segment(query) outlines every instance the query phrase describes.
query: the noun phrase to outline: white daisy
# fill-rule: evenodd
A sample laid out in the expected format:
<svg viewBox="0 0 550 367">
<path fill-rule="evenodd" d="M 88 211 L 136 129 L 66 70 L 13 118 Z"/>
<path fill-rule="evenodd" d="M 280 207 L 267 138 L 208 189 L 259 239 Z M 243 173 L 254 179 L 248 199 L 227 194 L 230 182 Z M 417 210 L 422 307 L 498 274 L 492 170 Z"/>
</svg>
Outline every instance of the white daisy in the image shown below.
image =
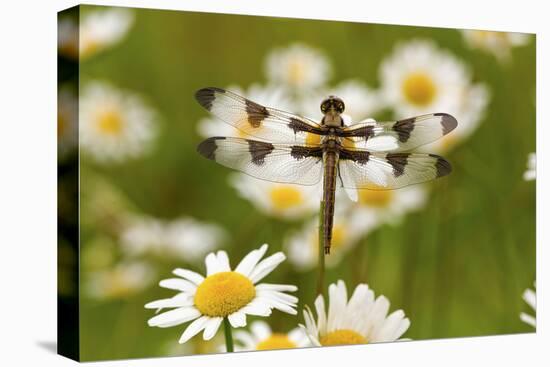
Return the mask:
<svg viewBox="0 0 550 367">
<path fill-rule="evenodd" d="M 149 146 L 156 133 L 154 112 L 136 95 L 118 90 L 108 84 L 100 82 L 91 82 L 82 89 L 79 112 L 80 130 L 80 138 L 81 148 L 100 162 L 118 162 L 127 158 L 136 157 L 144 153 Z"/>
<path fill-rule="evenodd" d="M 360 227 L 362 223 L 365 223 L 366 218 L 373 217 L 376 224 L 385 224 L 383 223 L 395 224 L 399 222 L 403 217 L 407 213 L 421 209 L 427 203 L 427 194 L 426 187 L 422 185 L 414 185 L 395 190 L 357 190 L 358 201 L 352 206 L 350 216 L 348 220 L 351 226 Z"/>
<path fill-rule="evenodd" d="M 57 121 L 58 155 L 61 157 L 73 150 L 78 145 L 78 101 L 74 92 L 71 88 L 65 87 L 58 90 L 58 113 Z"/>
<path fill-rule="evenodd" d="M 526 289 L 524 292 L 522 297 L 526 303 L 530 306 L 535 313 L 536 313 L 536 294 L 535 290 L 530 289 Z M 520 313 L 520 318 L 522 321 L 536 329 L 536 317 L 523 312 Z M 534 283 L 534 288 L 536 288 L 536 283 Z"/>
<path fill-rule="evenodd" d="M 126 34 L 130 28 L 134 19 L 133 14 L 130 10 L 122 8 L 109 8 L 106 9 L 83 12 L 80 21 L 80 29 L 73 18 L 67 18 L 60 20 L 58 31 L 58 49 L 67 56 L 75 58 L 87 58 L 119 42 Z"/>
<path fill-rule="evenodd" d="M 353 221 L 345 211 L 336 211 L 334 221 L 332 235 L 331 254 L 325 259 L 327 267 L 334 267 L 339 263 L 345 254 L 355 247 L 359 240 L 375 228 L 378 222 L 375 216 L 370 212 L 362 212 L 356 215 Z M 293 264 L 298 271 L 307 271 L 312 269 L 318 264 L 319 242 L 319 219 L 317 218 L 309 222 L 298 232 L 291 234 L 285 241 L 284 245 L 288 254 L 289 262 Z M 362 220 L 359 220 L 359 215 L 363 215 Z"/>
<path fill-rule="evenodd" d="M 354 344 L 362 344 L 382 342 L 390 342 L 398 340 L 410 326 L 410 322 L 402 310 L 398 310 L 388 315 L 390 304 L 386 297 L 380 296 L 376 299 L 373 291 L 365 284 L 358 285 L 348 302 L 345 283 L 341 280 L 329 286 L 329 297 L 328 316 L 325 310 L 325 304 L 323 296 L 319 295 L 315 301 L 317 317 L 316 323 L 313 313 L 308 307 L 304 310 L 305 328 L 308 335 L 313 344 L 319 346 L 324 346 Z"/>
<path fill-rule="evenodd" d="M 297 43 L 286 47 L 274 49 L 267 57 L 265 65 L 266 74 L 270 82 L 289 88 L 299 93 L 317 88 L 323 85 L 331 77 L 331 68 L 326 56 L 321 51 L 306 45 Z"/>
<path fill-rule="evenodd" d="M 168 307 L 173 309 L 158 315 L 148 321 L 149 326 L 164 327 L 170 327 L 192 321 L 181 336 L 179 342 L 184 343 L 204 329 L 203 340 L 209 340 L 214 337 L 225 317 L 233 328 L 246 326 L 246 314 L 250 315 L 268 317 L 271 313 L 273 308 L 295 315 L 297 298 L 284 292 L 292 292 L 297 290 L 296 286 L 277 284 L 257 283 L 276 268 L 286 258 L 281 251 L 261 261 L 269 246 L 265 243 L 260 249 L 254 250 L 244 257 L 232 272 L 227 253 L 223 251 L 208 254 L 205 260 L 207 273 L 206 277 L 192 271 L 184 269 L 175 269 L 173 273 L 180 278 L 165 279 L 160 282 L 161 287 L 181 291 L 171 298 L 163 299 L 146 304 L 145 308 L 161 310 Z"/>
<path fill-rule="evenodd" d="M 250 327 L 250 331 L 240 330 L 236 331 L 234 335 L 236 345 L 235 350 L 240 351 L 267 350 L 288 349 L 308 347 L 311 346 L 310 340 L 303 329 L 298 326 L 287 333 L 281 333 L 273 332 L 269 324 L 263 321 L 254 321 Z"/>
<path fill-rule="evenodd" d="M 459 122 L 457 129 L 430 147 L 439 150 L 443 150 L 469 135 L 477 126 L 482 117 L 489 99 L 489 94 L 487 88 L 481 84 L 472 85 L 470 72 L 464 63 L 450 53 L 439 48 L 433 42 L 418 40 L 414 40 L 409 42 L 397 45 L 392 55 L 382 62 L 380 70 L 381 88 L 381 95 L 385 102 L 394 109 L 397 118 L 405 118 L 435 112 L 444 112 L 453 115 Z"/>
<path fill-rule="evenodd" d="M 230 183 L 238 192 L 241 197 L 251 202 L 259 211 L 268 216 L 275 217 L 281 219 L 294 219 L 307 217 L 315 213 L 319 210 L 321 195 L 321 185 L 310 185 L 312 186 L 279 183 L 262 180 L 240 173 L 230 175 Z"/>
<path fill-rule="evenodd" d="M 85 283 L 85 290 L 89 297 L 100 299 L 105 299 L 124 298 L 128 296 L 139 292 L 151 284 L 154 276 L 154 272 L 150 265 L 144 262 L 125 262 L 117 265 L 112 268 L 88 272 L 87 279 Z"/>
<path fill-rule="evenodd" d="M 536 178 L 536 153 L 531 153 L 528 155 L 527 168 L 523 175 L 524 180 L 527 181 L 535 180 Z"/>
<path fill-rule="evenodd" d="M 229 86 L 225 89 L 238 94 L 262 105 L 288 111 L 292 111 L 294 107 L 283 88 L 271 85 L 266 86 L 262 86 L 258 84 L 253 84 L 245 91 L 241 87 L 234 85 Z M 243 132 L 215 117 L 208 117 L 200 120 L 197 126 L 197 130 L 200 135 L 204 137 L 218 136 L 241 137 L 251 137 Z"/>
<path fill-rule="evenodd" d="M 121 234 L 121 242 L 124 250 L 132 256 L 139 255 L 146 253 L 152 253 L 162 256 L 174 256 L 179 259 L 191 262 L 196 261 L 210 251 L 219 247 L 225 236 L 225 232 L 217 225 L 201 222 L 192 218 L 181 218 L 169 221 L 164 221 L 156 218 L 142 217 L 130 218 L 128 224 Z"/>
<path fill-rule="evenodd" d="M 527 45 L 532 37 L 530 34 L 522 33 L 500 32 L 476 30 L 461 30 L 461 33 L 468 46 L 475 49 L 479 49 L 492 54 L 501 62 L 506 62 L 510 60 L 512 48 Z"/>
</svg>

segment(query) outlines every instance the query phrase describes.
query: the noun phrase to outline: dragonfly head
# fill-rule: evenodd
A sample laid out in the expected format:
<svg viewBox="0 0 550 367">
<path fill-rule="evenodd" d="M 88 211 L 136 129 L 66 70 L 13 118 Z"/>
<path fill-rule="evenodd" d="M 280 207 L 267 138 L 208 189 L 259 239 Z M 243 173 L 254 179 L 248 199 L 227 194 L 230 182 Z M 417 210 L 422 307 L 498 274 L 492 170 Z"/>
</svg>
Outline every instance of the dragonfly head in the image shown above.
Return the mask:
<svg viewBox="0 0 550 367">
<path fill-rule="evenodd" d="M 336 96 L 332 95 L 323 100 L 320 107 L 323 114 L 324 115 L 338 115 L 344 112 L 345 108 L 345 104 L 344 104 L 343 100 Z"/>
</svg>

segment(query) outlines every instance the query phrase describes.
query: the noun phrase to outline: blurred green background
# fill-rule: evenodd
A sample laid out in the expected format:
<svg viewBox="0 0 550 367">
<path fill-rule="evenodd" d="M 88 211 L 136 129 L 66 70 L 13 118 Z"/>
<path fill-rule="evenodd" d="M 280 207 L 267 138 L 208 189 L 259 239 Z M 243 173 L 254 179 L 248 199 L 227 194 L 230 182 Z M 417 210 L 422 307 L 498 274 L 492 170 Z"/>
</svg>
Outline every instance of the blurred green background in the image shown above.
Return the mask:
<svg viewBox="0 0 550 367">
<path fill-rule="evenodd" d="M 505 63 L 482 51 L 469 48 L 458 30 L 369 24 L 135 9 L 133 25 L 124 39 L 116 45 L 82 62 L 80 70 L 81 86 L 92 80 L 106 81 L 122 89 L 136 92 L 157 112 L 157 135 L 148 154 L 116 164 L 100 164 L 84 154 L 81 158 L 81 250 L 84 257 L 98 252 L 86 250 L 96 245 L 110 253 L 107 267 L 123 260 L 117 229 L 117 213 L 125 211 L 167 220 L 187 216 L 219 225 L 228 233 L 223 248 L 227 250 L 233 266 L 247 253 L 267 241 L 270 254 L 281 249 L 287 232 L 301 228 L 304 221 L 285 221 L 259 213 L 249 201 L 242 199 L 226 181 L 230 171 L 199 156 L 194 149 L 203 138 L 196 132 L 199 119 L 209 116 L 192 97 L 200 87 L 238 85 L 245 88 L 254 83 L 265 83 L 264 61 L 272 49 L 300 42 L 323 52 L 332 65 L 331 83 L 350 78 L 364 82 L 375 90 L 379 85 L 379 66 L 398 42 L 425 38 L 456 55 L 472 70 L 472 82 L 483 82 L 492 95 L 479 126 L 472 135 L 444 155 L 453 163 L 453 175 L 432 184 L 425 207 L 408 215 L 397 225 L 381 225 L 364 238 L 327 273 L 327 284 L 344 278 L 350 292 L 361 281 L 390 299 L 391 310 L 403 309 L 412 323 L 404 338 L 427 339 L 529 332 L 534 330 L 519 320 L 518 313 L 528 310 L 520 295 L 535 279 L 535 183 L 522 180 L 528 153 L 535 151 L 535 40 L 512 51 L 512 59 Z M 159 256 L 146 259 L 154 269 L 153 280 L 142 290 L 119 297 L 103 298 L 91 297 L 81 288 L 81 351 L 83 360 L 149 357 L 189 352 L 176 344 L 185 326 L 163 329 L 146 326 L 153 312 L 142 307 L 149 301 L 172 296 L 174 292 L 158 287 L 157 281 L 169 277 L 173 267 L 186 267 L 204 273 L 203 260 L 187 263 Z M 300 310 L 307 304 L 312 305 L 315 295 L 316 271 L 297 272 L 287 260 L 266 279 L 271 283 L 297 284 Z M 299 318 L 276 312 L 267 320 L 275 330 L 286 331 L 303 322 L 300 311 Z M 93 276 L 95 261 L 82 258 L 81 282 Z M 193 353 L 214 351 L 197 337 L 192 340 Z M 391 109 L 384 109 L 376 117 L 392 118 Z M 87 6 L 81 8 L 82 14 L 98 9 Z"/>
</svg>

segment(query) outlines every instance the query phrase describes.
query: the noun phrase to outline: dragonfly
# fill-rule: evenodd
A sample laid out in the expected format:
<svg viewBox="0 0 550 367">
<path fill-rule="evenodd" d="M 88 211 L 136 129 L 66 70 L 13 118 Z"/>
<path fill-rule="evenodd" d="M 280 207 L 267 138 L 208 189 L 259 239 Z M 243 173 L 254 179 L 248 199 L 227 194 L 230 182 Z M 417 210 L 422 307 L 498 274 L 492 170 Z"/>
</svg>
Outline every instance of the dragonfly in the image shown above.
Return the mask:
<svg viewBox="0 0 550 367">
<path fill-rule="evenodd" d="M 411 152 L 415 148 L 432 142 L 449 133 L 457 127 L 457 120 L 448 113 L 434 113 L 388 122 L 380 122 L 370 119 L 346 125 L 344 119 L 345 103 L 341 98 L 331 95 L 321 102 L 320 107 L 323 117 L 319 122 L 293 113 L 262 105 L 222 88 L 210 87 L 197 90 L 195 97 L 199 104 L 219 119 L 239 130 L 246 137 L 210 137 L 200 143 L 197 148 L 199 154 L 224 166 L 238 170 L 256 178 L 273 182 L 306 185 L 316 185 L 323 179 L 323 244 L 325 255 L 330 253 L 336 193 L 337 186 L 342 187 L 353 200 L 357 201 L 357 190 L 392 190 L 450 175 L 452 169 L 451 164 L 444 158 L 435 154 Z"/>
</svg>

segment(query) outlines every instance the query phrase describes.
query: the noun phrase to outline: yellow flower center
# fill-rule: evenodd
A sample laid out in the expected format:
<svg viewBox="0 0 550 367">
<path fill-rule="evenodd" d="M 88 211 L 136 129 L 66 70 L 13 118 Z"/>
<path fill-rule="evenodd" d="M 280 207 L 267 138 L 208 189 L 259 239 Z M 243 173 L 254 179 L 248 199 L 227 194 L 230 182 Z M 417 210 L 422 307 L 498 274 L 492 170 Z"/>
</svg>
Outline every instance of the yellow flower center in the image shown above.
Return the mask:
<svg viewBox="0 0 550 367">
<path fill-rule="evenodd" d="M 112 136 L 120 134 L 124 126 L 124 122 L 119 112 L 113 109 L 107 109 L 107 110 L 100 112 L 97 117 L 97 127 L 99 131 L 103 134 Z"/>
<path fill-rule="evenodd" d="M 402 92 L 409 103 L 419 106 L 427 106 L 432 102 L 436 94 L 436 86 L 432 78 L 424 72 L 415 72 L 417 73 L 412 73 L 405 78 L 402 85 Z"/>
<path fill-rule="evenodd" d="M 391 202 L 393 198 L 394 193 L 390 190 L 369 190 L 363 189 L 365 190 L 358 190 L 358 202 L 362 205 L 374 207 L 379 208 L 383 208 L 388 206 Z"/>
<path fill-rule="evenodd" d="M 355 331 L 348 329 L 340 329 L 331 332 L 321 337 L 320 340 L 321 345 L 326 346 L 342 345 L 361 344 L 367 344 L 368 340 L 363 336 Z"/>
<path fill-rule="evenodd" d="M 277 185 L 271 189 L 270 194 L 270 199 L 273 206 L 276 210 L 284 210 L 292 208 L 298 206 L 304 202 L 303 193 L 297 189 L 293 186 L 289 185 Z"/>
<path fill-rule="evenodd" d="M 266 339 L 257 344 L 256 349 L 259 350 L 266 350 L 287 349 L 295 348 L 298 346 L 294 342 L 290 340 L 286 334 L 274 333 Z"/>
<path fill-rule="evenodd" d="M 305 71 L 305 65 L 299 60 L 294 60 L 292 61 L 291 61 L 288 67 L 288 76 L 290 84 L 295 85 L 299 85 L 303 82 Z"/>
<path fill-rule="evenodd" d="M 225 317 L 237 311 L 248 304 L 255 296 L 256 292 L 254 285 L 246 276 L 236 272 L 229 271 L 217 273 L 209 276 L 198 286 L 194 299 L 195 307 L 204 315 L 212 317 Z"/>
</svg>

